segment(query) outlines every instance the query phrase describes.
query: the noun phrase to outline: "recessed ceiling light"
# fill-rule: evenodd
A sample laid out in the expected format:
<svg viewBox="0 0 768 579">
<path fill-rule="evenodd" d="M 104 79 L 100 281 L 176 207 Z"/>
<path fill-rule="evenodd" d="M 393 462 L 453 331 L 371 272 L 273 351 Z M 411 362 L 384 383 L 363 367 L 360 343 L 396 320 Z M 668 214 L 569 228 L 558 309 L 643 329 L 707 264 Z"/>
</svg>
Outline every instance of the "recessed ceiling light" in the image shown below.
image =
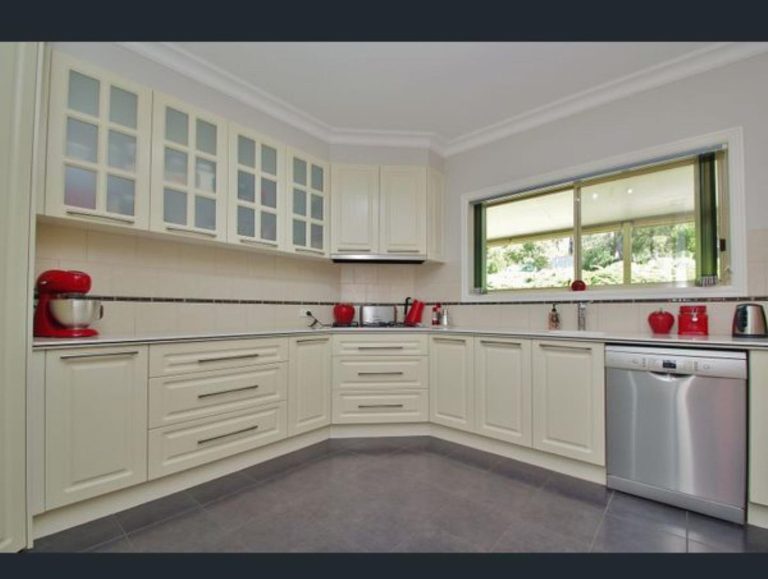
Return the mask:
<svg viewBox="0 0 768 579">
<path fill-rule="evenodd" d="M 628 193 L 626 194 L 631 194 L 633 193 L 633 189 L 629 188 L 628 188 L 626 192 Z"/>
<path fill-rule="evenodd" d="M 593 200 L 598 198 L 598 192 L 597 194 L 596 192 L 592 194 L 592 198 Z"/>
</svg>

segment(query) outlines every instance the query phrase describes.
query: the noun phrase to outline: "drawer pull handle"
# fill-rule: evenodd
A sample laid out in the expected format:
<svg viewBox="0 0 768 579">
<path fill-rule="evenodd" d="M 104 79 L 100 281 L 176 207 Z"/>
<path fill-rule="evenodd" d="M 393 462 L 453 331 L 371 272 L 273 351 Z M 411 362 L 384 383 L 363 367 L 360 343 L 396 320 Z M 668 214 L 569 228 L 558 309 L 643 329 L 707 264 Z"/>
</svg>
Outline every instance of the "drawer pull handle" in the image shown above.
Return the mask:
<svg viewBox="0 0 768 579">
<path fill-rule="evenodd" d="M 387 253 L 400 253 L 419 254 L 423 253 L 422 250 L 418 249 L 412 249 L 402 248 L 400 249 L 387 249 Z"/>
<path fill-rule="evenodd" d="M 297 343 L 320 342 L 329 341 L 329 337 L 321 337 L 319 338 L 318 338 L 297 339 Z"/>
<path fill-rule="evenodd" d="M 211 397 L 219 396 L 232 393 L 253 390 L 258 389 L 260 385 L 254 385 L 252 386 L 244 387 L 226 390 L 218 392 L 214 392 L 203 394 L 197 396 L 198 399 L 203 399 Z"/>
<path fill-rule="evenodd" d="M 367 405 L 358 405 L 358 409 L 376 409 L 397 408 L 403 408 L 405 404 L 369 404 Z"/>
<path fill-rule="evenodd" d="M 218 440 L 257 430 L 260 427 L 257 425 L 255 426 L 243 429 L 226 434 L 213 437 L 197 441 L 198 446 L 213 442 Z"/>
<path fill-rule="evenodd" d="M 252 354 L 248 354 L 229 356 L 215 357 L 198 359 L 198 363 L 204 363 L 226 361 L 243 359 L 256 358 L 261 355 L 257 353 Z"/>
<path fill-rule="evenodd" d="M 396 375 L 402 375 L 405 373 L 402 371 L 384 371 L 380 372 L 358 372 L 358 376 L 375 376 Z"/>
<path fill-rule="evenodd" d="M 277 247 L 278 243 L 263 240 L 259 240 L 244 238 L 240 237 L 239 240 L 240 243 L 252 245 L 256 246 Z"/>
<path fill-rule="evenodd" d="M 509 342 L 502 341 L 486 340 L 481 340 L 479 341 L 483 344 L 491 345 L 512 346 L 519 346 L 520 342 L 509 341 Z"/>
<path fill-rule="evenodd" d="M 433 337 L 433 341 L 438 342 L 460 343 L 466 343 L 467 340 L 463 338 L 453 338 L 437 337 Z"/>
<path fill-rule="evenodd" d="M 126 352 L 121 352 L 99 353 L 80 354 L 64 355 L 60 356 L 60 360 L 81 359 L 91 358 L 110 357 L 128 357 L 137 356 L 139 353 L 139 351 L 130 351 Z"/>
<path fill-rule="evenodd" d="M 357 349 L 360 350 L 403 350 L 405 346 L 358 346 Z"/>
</svg>

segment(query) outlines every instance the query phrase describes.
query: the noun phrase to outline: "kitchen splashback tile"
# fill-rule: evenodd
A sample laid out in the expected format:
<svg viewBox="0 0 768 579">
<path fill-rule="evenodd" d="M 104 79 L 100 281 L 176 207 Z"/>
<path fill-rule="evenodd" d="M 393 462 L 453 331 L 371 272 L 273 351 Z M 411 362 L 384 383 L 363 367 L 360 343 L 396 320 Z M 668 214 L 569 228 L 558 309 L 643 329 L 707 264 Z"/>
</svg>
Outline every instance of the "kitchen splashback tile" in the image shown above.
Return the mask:
<svg viewBox="0 0 768 579">
<path fill-rule="evenodd" d="M 87 260 L 95 262 L 102 262 L 114 265 L 132 265 L 137 263 L 136 244 L 136 237 L 132 235 L 122 235 L 109 233 L 105 233 L 98 231 L 87 231 Z"/>
<path fill-rule="evenodd" d="M 39 223 L 36 232 L 36 255 L 41 258 L 83 260 L 87 260 L 87 231 Z"/>
<path fill-rule="evenodd" d="M 248 306 L 243 304 L 213 304 L 216 311 L 216 330 L 221 331 L 246 331 L 249 329 L 248 320 Z"/>
<path fill-rule="evenodd" d="M 103 302 L 104 312 L 104 317 L 92 325 L 102 334 L 123 335 L 133 335 L 135 332 L 135 312 L 136 304 L 132 302 Z"/>
<path fill-rule="evenodd" d="M 203 332 L 210 331 L 216 327 L 216 313 L 213 304 L 201 303 L 177 303 L 178 313 L 177 328 L 180 332 L 185 333 Z"/>
<path fill-rule="evenodd" d="M 137 303 L 135 306 L 135 330 L 138 335 L 146 334 L 153 335 L 158 335 L 171 333 L 177 331 L 178 309 L 178 304 L 174 303 Z"/>
</svg>

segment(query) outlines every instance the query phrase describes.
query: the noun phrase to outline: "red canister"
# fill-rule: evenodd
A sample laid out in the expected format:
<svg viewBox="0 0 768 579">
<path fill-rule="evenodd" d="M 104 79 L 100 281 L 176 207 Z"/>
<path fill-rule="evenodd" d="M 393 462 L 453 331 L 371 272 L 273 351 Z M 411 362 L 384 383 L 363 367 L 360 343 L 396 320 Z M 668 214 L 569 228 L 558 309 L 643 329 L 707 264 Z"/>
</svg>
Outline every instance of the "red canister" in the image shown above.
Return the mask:
<svg viewBox="0 0 768 579">
<path fill-rule="evenodd" d="M 678 334 L 683 335 L 704 336 L 708 335 L 708 317 L 705 305 L 693 305 L 691 306 L 680 306 L 678 317 Z"/>
</svg>

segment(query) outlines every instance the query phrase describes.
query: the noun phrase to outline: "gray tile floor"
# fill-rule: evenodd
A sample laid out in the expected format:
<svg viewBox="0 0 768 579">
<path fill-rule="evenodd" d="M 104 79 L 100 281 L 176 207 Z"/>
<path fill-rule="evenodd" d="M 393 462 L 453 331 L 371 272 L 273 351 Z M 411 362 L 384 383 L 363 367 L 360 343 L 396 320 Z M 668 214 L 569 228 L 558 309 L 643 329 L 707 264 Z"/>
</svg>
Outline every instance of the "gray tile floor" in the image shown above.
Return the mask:
<svg viewBox="0 0 768 579">
<path fill-rule="evenodd" d="M 768 530 L 739 526 L 606 489 L 605 487 L 428 437 L 353 439 L 328 441 L 190 489 L 35 541 L 35 552 L 729 552 L 768 551 Z"/>
</svg>

